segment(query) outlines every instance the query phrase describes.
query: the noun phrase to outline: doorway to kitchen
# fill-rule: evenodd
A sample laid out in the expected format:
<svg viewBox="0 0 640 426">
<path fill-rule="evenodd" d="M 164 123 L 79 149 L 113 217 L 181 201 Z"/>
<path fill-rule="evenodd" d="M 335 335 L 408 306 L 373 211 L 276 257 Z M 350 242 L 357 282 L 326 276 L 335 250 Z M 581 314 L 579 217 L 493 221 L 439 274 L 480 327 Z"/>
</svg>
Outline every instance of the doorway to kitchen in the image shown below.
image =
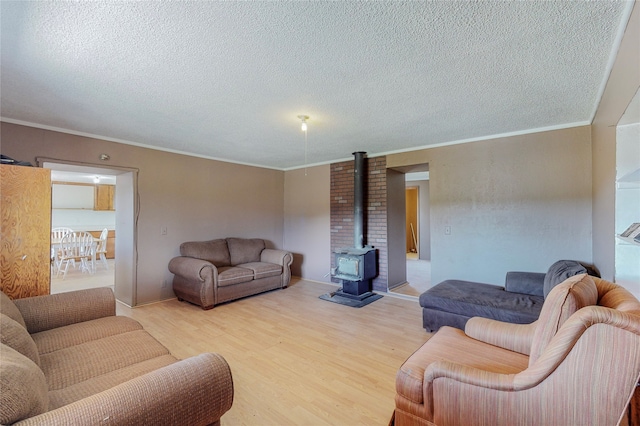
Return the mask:
<svg viewBox="0 0 640 426">
<path fill-rule="evenodd" d="M 135 306 L 136 282 L 136 244 L 135 235 L 137 182 L 137 169 L 106 167 L 91 164 L 71 163 L 60 160 L 38 158 L 38 164 L 45 168 L 51 169 L 54 198 L 52 202 L 52 227 L 63 227 L 100 234 L 102 230 L 107 229 L 106 263 L 98 256 L 95 262 L 95 274 L 84 273 L 68 274 L 62 279 L 58 273 L 52 274 L 51 293 L 94 287 L 108 286 L 113 289 L 117 299 L 129 306 Z M 55 198 L 56 189 L 60 196 L 57 202 Z"/>
<path fill-rule="evenodd" d="M 109 287 L 114 291 L 115 243 L 116 214 L 114 201 L 116 180 L 115 176 L 103 174 L 96 170 L 81 172 L 51 169 L 52 200 L 51 205 L 51 227 L 52 267 L 50 288 L 52 294 L 97 287 Z M 67 250 L 74 247 L 63 243 L 67 234 L 75 235 L 79 238 L 91 238 L 93 255 L 89 258 L 78 261 L 68 256 Z M 67 240 L 71 243 L 70 235 Z"/>
</svg>

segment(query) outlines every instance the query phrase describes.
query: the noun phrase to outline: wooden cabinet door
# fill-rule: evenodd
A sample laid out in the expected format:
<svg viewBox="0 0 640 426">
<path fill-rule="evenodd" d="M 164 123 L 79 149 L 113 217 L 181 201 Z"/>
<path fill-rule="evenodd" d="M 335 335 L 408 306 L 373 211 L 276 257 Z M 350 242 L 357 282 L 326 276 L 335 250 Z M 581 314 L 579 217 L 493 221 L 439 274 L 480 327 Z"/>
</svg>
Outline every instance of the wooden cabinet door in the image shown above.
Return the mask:
<svg viewBox="0 0 640 426">
<path fill-rule="evenodd" d="M 115 185 L 96 185 L 95 190 L 95 205 L 93 209 L 103 211 L 113 211 L 114 209 Z"/>
<path fill-rule="evenodd" d="M 8 165 L 0 165 L 0 289 L 13 299 L 41 295 L 50 293 L 50 270 L 51 197 L 51 186 L 50 169 Z"/>
</svg>

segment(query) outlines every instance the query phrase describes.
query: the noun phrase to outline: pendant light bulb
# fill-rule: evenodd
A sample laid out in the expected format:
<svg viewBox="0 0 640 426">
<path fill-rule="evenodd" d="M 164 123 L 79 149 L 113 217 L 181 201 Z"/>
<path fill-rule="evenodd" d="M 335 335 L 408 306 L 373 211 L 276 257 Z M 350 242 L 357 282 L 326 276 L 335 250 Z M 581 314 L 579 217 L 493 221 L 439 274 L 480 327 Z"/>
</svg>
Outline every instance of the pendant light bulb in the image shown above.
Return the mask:
<svg viewBox="0 0 640 426">
<path fill-rule="evenodd" d="M 309 118 L 309 116 L 305 115 L 299 115 L 298 117 L 301 121 L 301 131 L 303 132 L 307 132 L 307 121 Z"/>
</svg>

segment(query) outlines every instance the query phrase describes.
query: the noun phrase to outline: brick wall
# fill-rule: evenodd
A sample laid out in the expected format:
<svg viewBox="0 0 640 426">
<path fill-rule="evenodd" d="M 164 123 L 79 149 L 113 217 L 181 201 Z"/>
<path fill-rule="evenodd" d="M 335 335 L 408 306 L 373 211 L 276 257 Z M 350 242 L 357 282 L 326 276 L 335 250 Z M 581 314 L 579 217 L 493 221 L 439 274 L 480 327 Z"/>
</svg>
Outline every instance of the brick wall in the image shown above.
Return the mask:
<svg viewBox="0 0 640 426">
<path fill-rule="evenodd" d="M 363 196 L 364 200 L 364 243 L 376 247 L 378 259 L 378 276 L 372 280 L 373 289 L 379 291 L 387 291 L 387 195 L 386 172 L 386 156 L 365 159 L 364 171 L 365 177 Z M 354 162 L 352 161 L 331 164 L 330 210 L 331 214 L 331 232 L 332 268 L 335 260 L 333 253 L 337 248 L 354 246 L 354 231 L 353 227 L 354 205 Z"/>
</svg>

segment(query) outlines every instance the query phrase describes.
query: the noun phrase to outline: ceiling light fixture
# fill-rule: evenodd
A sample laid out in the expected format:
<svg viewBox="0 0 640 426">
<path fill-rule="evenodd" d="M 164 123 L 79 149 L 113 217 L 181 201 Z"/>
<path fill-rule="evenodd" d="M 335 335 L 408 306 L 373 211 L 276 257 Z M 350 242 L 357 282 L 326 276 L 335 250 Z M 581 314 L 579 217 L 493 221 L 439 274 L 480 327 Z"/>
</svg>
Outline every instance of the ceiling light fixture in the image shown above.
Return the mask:
<svg viewBox="0 0 640 426">
<path fill-rule="evenodd" d="M 298 117 L 301 121 L 301 131 L 304 133 L 305 145 L 304 149 L 305 153 L 305 157 L 304 161 L 305 165 L 305 177 L 307 174 L 307 162 L 308 164 L 307 157 L 308 151 L 307 132 L 308 128 L 307 123 L 308 118 L 309 120 L 309 115 L 298 115 Z"/>
<path fill-rule="evenodd" d="M 301 121 L 301 131 L 306 132 L 307 132 L 307 121 L 309 118 L 309 116 L 305 115 L 298 115 L 298 117 Z"/>
<path fill-rule="evenodd" d="M 100 181 L 100 177 L 98 176 L 96 176 L 93 178 L 93 182 L 96 184 L 98 184 Z"/>
</svg>

